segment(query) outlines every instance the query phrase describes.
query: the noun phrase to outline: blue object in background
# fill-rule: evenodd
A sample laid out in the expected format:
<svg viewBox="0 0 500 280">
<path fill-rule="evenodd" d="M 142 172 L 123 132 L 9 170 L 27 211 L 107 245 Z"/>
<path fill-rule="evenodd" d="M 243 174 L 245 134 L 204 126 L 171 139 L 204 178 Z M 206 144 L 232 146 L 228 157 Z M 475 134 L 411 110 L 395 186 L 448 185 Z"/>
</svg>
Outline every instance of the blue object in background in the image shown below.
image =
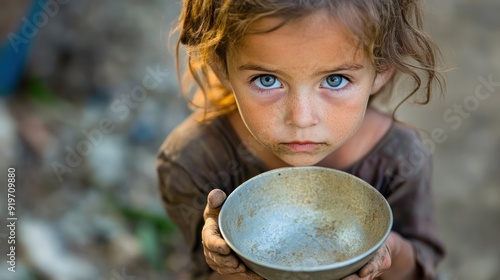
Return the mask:
<svg viewBox="0 0 500 280">
<path fill-rule="evenodd" d="M 157 130 L 154 123 L 153 123 L 149 120 L 139 118 L 138 120 L 134 122 L 132 129 L 130 133 L 130 138 L 134 143 L 139 144 L 144 144 L 154 140 L 157 136 Z"/>
<path fill-rule="evenodd" d="M 16 89 L 20 81 L 24 71 L 32 39 L 37 35 L 29 34 L 23 34 L 27 29 L 26 25 L 27 25 L 26 21 L 22 21 L 18 29 L 14 32 L 9 33 L 0 47 L 0 97 L 10 97 Z M 33 22 L 33 17 L 36 13 L 41 12 L 44 1 L 33 1 L 29 13 L 25 16 L 32 26 L 33 27 L 38 28 Z"/>
</svg>

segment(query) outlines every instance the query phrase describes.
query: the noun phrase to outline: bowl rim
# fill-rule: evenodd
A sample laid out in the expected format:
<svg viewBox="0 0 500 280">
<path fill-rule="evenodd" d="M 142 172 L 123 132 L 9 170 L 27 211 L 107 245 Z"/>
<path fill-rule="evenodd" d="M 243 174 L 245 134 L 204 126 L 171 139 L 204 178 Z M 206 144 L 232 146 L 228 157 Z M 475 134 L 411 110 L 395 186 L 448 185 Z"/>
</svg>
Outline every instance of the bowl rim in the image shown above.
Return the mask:
<svg viewBox="0 0 500 280">
<path fill-rule="evenodd" d="M 316 166 L 294 166 L 290 167 L 284 167 L 270 170 L 259 174 L 249 179 L 242 183 L 234 190 L 229 194 L 221 208 L 218 219 L 219 230 L 223 238 L 228 245 L 237 255 L 255 264 L 268 268 L 289 272 L 317 272 L 340 268 L 357 263 L 373 253 L 384 244 L 392 229 L 393 223 L 393 216 L 392 209 L 385 198 L 377 189 L 358 177 L 344 171 L 331 168 Z M 357 181 L 364 185 L 369 186 L 375 191 L 376 195 L 380 197 L 388 209 L 389 219 L 387 229 L 380 241 L 370 248 L 357 256 L 344 261 L 331 264 L 317 266 L 313 267 L 309 266 L 301 266 L 291 267 L 272 264 L 262 262 L 250 256 L 246 256 L 239 250 L 227 239 L 223 229 L 221 226 L 221 218 L 223 213 L 229 211 L 224 207 L 229 199 L 236 193 L 241 190 L 241 186 L 245 185 L 252 181 L 257 180 L 261 177 L 268 176 L 272 173 L 277 173 L 291 170 L 326 170 L 329 172 L 335 172 L 352 177 L 356 181 Z"/>
</svg>

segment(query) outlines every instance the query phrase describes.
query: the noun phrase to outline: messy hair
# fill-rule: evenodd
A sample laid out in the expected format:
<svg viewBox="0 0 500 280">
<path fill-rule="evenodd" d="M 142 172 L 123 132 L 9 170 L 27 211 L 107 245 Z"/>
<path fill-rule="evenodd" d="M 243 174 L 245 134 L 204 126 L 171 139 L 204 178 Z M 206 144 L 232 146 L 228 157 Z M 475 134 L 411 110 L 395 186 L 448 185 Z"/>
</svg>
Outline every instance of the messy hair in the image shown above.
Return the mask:
<svg viewBox="0 0 500 280">
<path fill-rule="evenodd" d="M 377 72 L 382 72 L 389 66 L 394 68 L 398 73 L 407 75 L 414 80 L 415 85 L 401 103 L 412 97 L 419 89 L 424 89 L 423 97 L 417 102 L 425 105 L 429 102 L 434 83 L 438 83 L 442 90 L 443 84 L 442 78 L 437 69 L 439 52 L 433 41 L 423 30 L 421 5 L 420 0 L 253 0 L 185 0 L 176 30 L 180 35 L 176 46 L 177 70 L 179 75 L 179 50 L 181 44 L 186 46 L 187 51 L 188 69 L 186 77 L 194 79 L 199 89 L 192 97 L 183 90 L 192 107 L 204 109 L 204 118 L 210 118 L 236 110 L 236 103 L 232 92 L 222 86 L 210 67 L 213 61 L 218 61 L 221 65 L 226 66 L 226 54 L 228 49 L 236 45 L 248 31 L 248 27 L 257 20 L 266 17 L 276 17 L 282 19 L 281 24 L 266 32 L 271 32 L 293 19 L 305 16 L 320 10 L 328 12 L 352 32 L 362 48 L 370 58 Z"/>
</svg>

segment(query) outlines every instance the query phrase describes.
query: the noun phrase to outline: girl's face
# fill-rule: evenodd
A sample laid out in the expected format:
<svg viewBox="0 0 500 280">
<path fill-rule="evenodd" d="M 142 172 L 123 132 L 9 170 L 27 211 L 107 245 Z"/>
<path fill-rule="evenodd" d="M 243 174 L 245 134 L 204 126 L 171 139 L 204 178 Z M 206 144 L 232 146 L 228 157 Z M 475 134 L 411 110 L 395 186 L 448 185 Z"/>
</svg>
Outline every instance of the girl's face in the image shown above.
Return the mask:
<svg viewBox="0 0 500 280">
<path fill-rule="evenodd" d="M 250 133 L 264 146 L 285 162 L 293 166 L 314 165 L 340 147 L 356 133 L 363 120 L 369 97 L 381 88 L 387 78 L 384 74 L 376 74 L 374 67 L 369 59 L 349 33 L 335 19 L 323 12 L 317 12 L 305 17 L 291 21 L 271 32 L 246 35 L 240 43 L 228 53 L 227 60 L 228 76 L 223 82 L 233 90 L 242 119 Z M 266 18 L 259 20 L 252 25 L 250 31 L 270 30 L 281 22 L 278 18 Z"/>
</svg>

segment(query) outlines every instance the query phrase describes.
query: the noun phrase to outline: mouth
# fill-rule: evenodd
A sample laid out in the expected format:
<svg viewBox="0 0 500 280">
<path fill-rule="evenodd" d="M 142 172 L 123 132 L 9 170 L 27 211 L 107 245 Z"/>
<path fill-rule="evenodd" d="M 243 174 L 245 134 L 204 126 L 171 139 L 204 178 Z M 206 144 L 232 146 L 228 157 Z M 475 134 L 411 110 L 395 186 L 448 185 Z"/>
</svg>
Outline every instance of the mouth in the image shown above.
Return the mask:
<svg viewBox="0 0 500 280">
<path fill-rule="evenodd" d="M 293 141 L 295 142 L 291 142 L 281 143 L 281 144 L 286 147 L 292 152 L 298 153 L 302 152 L 311 152 L 318 148 L 318 147 L 323 145 L 325 144 L 320 142 L 304 141 Z"/>
</svg>

